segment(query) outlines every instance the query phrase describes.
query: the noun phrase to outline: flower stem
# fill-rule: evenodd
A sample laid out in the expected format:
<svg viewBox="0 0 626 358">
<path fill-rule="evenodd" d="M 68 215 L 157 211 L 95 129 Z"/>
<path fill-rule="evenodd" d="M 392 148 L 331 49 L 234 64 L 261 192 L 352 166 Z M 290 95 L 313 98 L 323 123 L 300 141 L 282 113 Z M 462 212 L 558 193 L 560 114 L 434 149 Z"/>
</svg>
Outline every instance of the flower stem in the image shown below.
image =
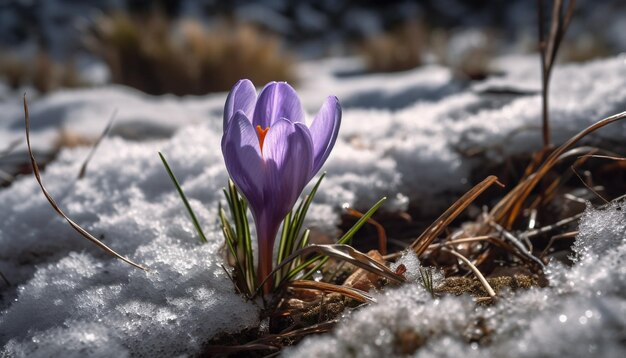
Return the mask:
<svg viewBox="0 0 626 358">
<path fill-rule="evenodd" d="M 258 251 L 259 255 L 258 259 L 257 276 L 257 282 L 260 283 L 271 273 L 273 265 L 273 246 L 278 230 L 278 226 L 272 224 L 268 225 L 264 225 L 264 220 L 255 220 L 257 227 Z M 265 295 L 269 293 L 273 284 L 273 279 L 271 278 L 266 280 L 263 286 L 263 294 Z"/>
</svg>

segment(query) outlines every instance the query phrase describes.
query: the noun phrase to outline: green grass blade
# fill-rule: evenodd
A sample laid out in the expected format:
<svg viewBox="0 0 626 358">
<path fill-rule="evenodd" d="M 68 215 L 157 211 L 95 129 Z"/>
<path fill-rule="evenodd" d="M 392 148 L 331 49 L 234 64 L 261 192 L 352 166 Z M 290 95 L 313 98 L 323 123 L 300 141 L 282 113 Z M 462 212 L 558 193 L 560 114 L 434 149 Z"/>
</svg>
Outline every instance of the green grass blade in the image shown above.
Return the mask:
<svg viewBox="0 0 626 358">
<path fill-rule="evenodd" d="M 308 232 L 302 236 L 299 236 L 308 209 L 326 173 L 323 173 L 318 180 L 308 195 L 301 200 L 296 210 L 292 212 L 289 212 L 283 221 L 276 264 L 279 265 L 284 259 L 292 254 L 294 250 L 300 248 L 303 236 L 307 237 L 306 243 L 311 232 Z M 280 270 L 276 274 L 274 283 L 279 283 L 284 275 L 289 272 L 290 268 L 294 266 L 291 265 Z M 295 261 L 294 265 L 298 264 Z"/>
<path fill-rule="evenodd" d="M 287 256 L 291 254 L 298 247 L 295 244 L 305 219 L 306 213 L 307 213 L 311 203 L 314 198 L 319 187 L 326 174 L 324 171 L 320 177 L 311 191 L 301 202 L 295 215 L 290 232 L 291 237 L 287 244 Z"/>
<path fill-rule="evenodd" d="M 336 244 L 344 244 L 348 242 L 354 235 L 380 207 L 384 202 L 388 198 L 383 197 L 360 218 L 355 225 L 338 240 Z"/>
<path fill-rule="evenodd" d="M 281 232 L 281 236 L 279 242 L 279 246 L 277 254 L 276 265 L 280 264 L 285 257 L 289 256 L 287 249 L 288 245 L 287 244 L 289 240 L 289 235 L 291 224 L 292 212 L 288 212 L 283 221 Z M 284 270 L 280 270 L 277 274 L 275 281 L 280 281 L 283 274 Z"/>
<path fill-rule="evenodd" d="M 253 292 L 256 287 L 256 278 L 254 264 L 252 244 L 249 227 L 249 224 L 247 214 L 247 203 L 245 199 L 241 197 L 240 202 L 240 212 L 242 224 L 243 224 L 242 239 L 245 255 L 246 253 L 246 264 L 247 274 L 246 272 L 247 283 L 250 289 L 250 292 Z"/>
<path fill-rule="evenodd" d="M 382 205 L 386 199 L 386 197 L 383 197 L 362 216 L 352 228 L 341 237 L 337 242 L 337 244 L 346 244 L 354 235 L 367 221 Z M 310 277 L 328 261 L 328 257 L 324 257 L 315 267 L 303 275 L 303 279 L 306 279 Z M 305 263 L 304 267 L 309 265 L 316 261 L 320 257 L 315 257 Z M 299 272 L 295 272 L 295 274 L 288 274 L 287 277 L 294 277 Z M 301 265 L 297 267 L 304 266 Z"/>
<path fill-rule="evenodd" d="M 324 171 L 320 177 L 315 185 L 309 194 L 305 198 L 298 209 L 297 213 L 298 213 L 297 217 L 296 228 L 299 230 L 302 226 L 304 219 L 312 201 L 313 200 L 320 185 L 326 174 Z M 298 231 L 293 234 L 298 235 Z"/>
<path fill-rule="evenodd" d="M 308 229 L 307 228 L 301 236 L 299 241 L 297 245 L 298 249 L 303 248 L 308 245 L 311 231 Z"/>
<path fill-rule="evenodd" d="M 239 195 L 236 187 L 233 181 L 229 179 L 228 184 L 228 189 L 225 193 L 231 209 L 231 213 L 235 221 L 236 235 L 239 251 L 242 257 L 245 280 L 248 287 L 252 292 L 256 286 L 256 278 L 253 257 L 253 253 L 249 228 L 249 223 L 247 217 L 247 203 L 244 198 Z"/>
<path fill-rule="evenodd" d="M 188 200 L 181 187 L 164 156 L 161 152 L 158 152 L 166 170 L 169 175 L 185 206 L 202 243 L 207 243 L 208 241 L 205 236 L 200 225 L 198 220 L 193 210 L 190 205 Z"/>
<path fill-rule="evenodd" d="M 242 238 L 241 234 L 243 233 L 243 223 L 241 217 L 241 203 L 235 186 L 233 182 L 229 178 L 229 190 L 231 201 L 231 212 L 232 216 L 235 221 L 235 225 L 238 238 L 240 241 Z"/>
<path fill-rule="evenodd" d="M 288 239 L 289 230 L 291 222 L 292 212 L 288 212 L 283 221 L 281 233 L 281 237 L 279 242 L 279 246 L 277 258 L 278 265 L 284 258 L 288 256 L 286 253 L 286 248 Z"/>
</svg>

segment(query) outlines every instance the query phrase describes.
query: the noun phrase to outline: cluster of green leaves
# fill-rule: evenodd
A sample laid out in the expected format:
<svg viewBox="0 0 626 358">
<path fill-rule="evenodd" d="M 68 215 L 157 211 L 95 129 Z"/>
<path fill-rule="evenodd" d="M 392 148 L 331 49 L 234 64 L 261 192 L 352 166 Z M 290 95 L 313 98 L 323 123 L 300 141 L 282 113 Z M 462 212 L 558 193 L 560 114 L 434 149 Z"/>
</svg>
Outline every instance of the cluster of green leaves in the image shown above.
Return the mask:
<svg viewBox="0 0 626 358">
<path fill-rule="evenodd" d="M 318 245 L 314 248 L 308 245 L 310 231 L 307 229 L 300 235 L 304 218 L 325 174 L 324 173 L 308 195 L 302 199 L 295 212 L 288 213 L 283 223 L 276 265 L 270 276 L 258 285 L 257 292 L 269 277 L 274 276 L 274 289 L 278 289 L 288 282 L 297 279 L 307 279 L 324 267 L 330 256 L 350 261 L 355 254 L 337 255 L 336 249 L 350 242 L 354 235 L 382 205 L 386 198 L 382 198 L 371 208 L 339 239 L 335 245 Z M 312 251 L 318 252 L 317 254 L 307 258 Z"/>
<path fill-rule="evenodd" d="M 234 183 L 229 179 L 228 184 L 228 188 L 223 190 L 230 210 L 231 215 L 235 222 L 234 229 L 230 222 L 223 207 L 219 207 L 219 215 L 223 233 L 228 249 L 228 253 L 229 263 L 235 268 L 234 282 L 240 291 L 249 297 L 253 295 L 256 290 L 257 286 L 253 257 L 253 251 L 247 215 L 247 204 L 246 199 L 239 195 Z"/>
<path fill-rule="evenodd" d="M 308 245 L 311 230 L 307 229 L 300 234 L 305 217 L 309 207 L 326 173 L 323 173 L 309 194 L 301 201 L 296 210 L 288 213 L 283 222 L 276 263 L 276 268 L 288 257 L 292 255 L 297 249 L 302 249 Z M 298 257 L 287 266 L 276 272 L 275 287 L 277 287 L 284 277 L 292 277 L 300 271 L 299 267 L 302 263 L 302 259 Z"/>
<path fill-rule="evenodd" d="M 324 267 L 330 256 L 335 256 L 331 250 L 326 250 L 321 247 L 321 253 L 314 256 L 306 260 L 302 259 L 303 254 L 308 253 L 307 247 L 303 247 L 278 262 L 275 271 L 282 270 L 285 266 L 289 268 L 285 274 L 277 280 L 275 280 L 275 288 L 281 287 L 284 283 L 297 278 L 308 279 L 315 273 Z M 330 245 L 334 248 L 350 243 L 354 235 L 380 207 L 387 198 L 383 197 L 373 206 L 339 239 L 335 245 Z M 312 192 L 313 195 L 319 184 L 319 180 Z M 311 193 L 305 200 L 311 197 Z M 351 257 L 354 255 L 347 255 Z"/>
<path fill-rule="evenodd" d="M 320 176 L 310 193 L 302 199 L 294 211 L 290 211 L 286 216 L 283 222 L 274 271 L 270 275 L 274 280 L 274 289 L 278 289 L 288 282 L 297 279 L 308 279 L 325 265 L 329 257 L 338 254 L 331 248 L 317 247 L 318 253 L 309 258 L 311 250 L 307 250 L 309 245 L 310 229 L 303 229 L 303 223 L 311 203 L 326 173 Z M 239 291 L 249 297 L 254 297 L 265 282 L 258 282 L 255 273 L 253 249 L 247 212 L 249 208 L 244 197 L 240 195 L 234 183 L 229 179 L 228 187 L 223 190 L 229 209 L 229 213 L 220 204 L 219 217 L 228 252 L 228 262 L 234 269 L 233 281 Z M 192 208 L 177 179 L 163 155 L 159 153 L 165 168 L 182 200 L 202 243 L 206 243 L 207 239 Z M 387 198 L 382 198 L 356 222 L 354 226 L 343 235 L 337 242 L 337 247 L 349 243 L 354 235 L 380 207 Z"/>
</svg>

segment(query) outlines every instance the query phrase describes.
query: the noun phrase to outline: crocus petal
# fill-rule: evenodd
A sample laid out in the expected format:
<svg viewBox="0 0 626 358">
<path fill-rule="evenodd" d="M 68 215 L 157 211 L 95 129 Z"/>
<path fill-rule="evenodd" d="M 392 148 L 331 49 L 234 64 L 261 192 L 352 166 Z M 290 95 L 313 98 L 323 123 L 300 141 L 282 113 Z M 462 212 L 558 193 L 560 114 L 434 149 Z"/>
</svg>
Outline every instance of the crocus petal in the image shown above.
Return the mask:
<svg viewBox="0 0 626 358">
<path fill-rule="evenodd" d="M 282 220 L 295 203 L 301 192 L 308 181 L 313 162 L 313 146 L 308 128 L 303 123 L 294 123 L 284 118 L 276 121 L 271 127 L 265 139 L 263 151 L 266 168 L 266 177 L 264 195 L 265 203 L 275 216 L 278 221 Z"/>
<path fill-rule="evenodd" d="M 236 185 L 253 207 L 258 207 L 263 205 L 263 197 L 264 165 L 259 145 L 259 141 L 255 130 L 250 121 L 242 111 L 237 111 L 229 122 L 222 138 L 222 150 L 226 167 L 231 178 Z"/>
<path fill-rule="evenodd" d="M 314 151 L 313 157 L 314 159 L 313 167 L 309 179 L 313 177 L 320 169 L 329 155 L 336 141 L 341 121 L 342 111 L 338 99 L 334 96 L 329 96 L 326 100 L 310 125 L 310 131 L 312 139 Z"/>
<path fill-rule="evenodd" d="M 300 100 L 295 91 L 290 85 L 285 82 L 270 82 L 264 87 L 259 96 L 254 110 L 253 119 L 253 124 L 256 128 L 258 124 L 262 129 L 273 126 L 273 124 L 281 118 L 285 118 L 292 122 L 304 122 L 304 112 Z"/>
<path fill-rule="evenodd" d="M 237 111 L 241 110 L 249 119 L 252 118 L 252 114 L 257 97 L 256 90 L 251 81 L 246 79 L 242 79 L 235 84 L 229 93 L 224 108 L 224 114 L 223 127 L 225 131 L 231 118 Z"/>
</svg>

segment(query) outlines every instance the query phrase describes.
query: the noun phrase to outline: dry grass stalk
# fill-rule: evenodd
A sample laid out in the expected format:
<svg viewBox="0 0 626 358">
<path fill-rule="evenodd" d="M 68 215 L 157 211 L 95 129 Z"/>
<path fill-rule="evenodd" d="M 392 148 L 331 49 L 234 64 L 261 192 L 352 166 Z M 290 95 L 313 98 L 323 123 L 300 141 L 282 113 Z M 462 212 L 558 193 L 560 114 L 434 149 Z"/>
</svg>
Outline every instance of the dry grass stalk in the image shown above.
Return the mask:
<svg viewBox="0 0 626 358">
<path fill-rule="evenodd" d="M 576 0 L 569 0 L 567 9 L 565 14 L 563 14 L 563 0 L 554 0 L 553 5 L 550 29 L 549 35 L 547 41 L 544 39 L 545 35 L 544 24 L 544 0 L 538 0 L 538 25 L 539 47 L 541 62 L 542 86 L 542 121 L 543 153 L 550 149 L 550 130 L 549 123 L 548 102 L 549 86 L 550 78 L 558 50 L 561 42 L 573 15 L 573 11 L 575 6 Z"/>
<path fill-rule="evenodd" d="M 428 247 L 429 250 L 435 249 L 443 247 L 458 245 L 458 244 L 471 243 L 485 241 L 489 241 L 494 238 L 493 237 L 489 235 L 485 235 L 481 236 L 465 238 L 464 238 L 447 241 L 445 241 L 441 243 L 430 244 Z"/>
<path fill-rule="evenodd" d="M 62 210 L 45 187 L 42 181 L 40 171 L 36 161 L 31 147 L 30 138 L 29 115 L 26 97 L 24 95 L 25 130 L 26 134 L 27 147 L 32 168 L 36 179 L 44 195 L 54 210 L 67 221 L 70 226 L 82 236 L 93 243 L 108 254 L 117 258 L 130 265 L 143 270 L 148 270 L 143 266 L 136 263 L 119 254 L 96 238 L 86 230 L 69 218 Z"/>
<path fill-rule="evenodd" d="M 364 303 L 375 303 L 376 301 L 373 297 L 366 292 L 353 287 L 351 287 L 336 285 L 324 282 L 320 282 L 307 280 L 296 280 L 288 283 L 287 286 L 288 287 L 303 289 L 310 289 L 319 291 L 324 292 L 331 292 L 338 293 L 346 297 L 348 297 Z"/>
<path fill-rule="evenodd" d="M 10 88 L 17 89 L 24 86 L 31 85 L 40 93 L 46 93 L 61 88 L 72 88 L 81 87 L 86 85 L 72 60 L 62 63 L 54 61 L 46 51 L 41 50 L 30 57 L 26 57 L 12 53 L 7 51 L 0 55 L 0 78 L 4 77 Z"/>
<path fill-rule="evenodd" d="M 569 167 L 572 171 L 584 186 L 595 195 L 607 204 L 610 202 L 605 198 L 598 192 L 589 184 L 588 184 L 586 180 L 584 180 L 576 170 L 574 166 Z"/>
<path fill-rule="evenodd" d="M 471 189 L 459 199 L 451 206 L 436 220 L 410 245 L 410 249 L 414 250 L 418 256 L 422 254 L 437 236 L 464 210 L 481 194 L 487 189 L 494 184 L 502 185 L 495 176 L 489 176 Z"/>
<path fill-rule="evenodd" d="M 579 141 L 583 138 L 597 130 L 609 124 L 626 118 L 626 111 L 603 119 L 589 126 L 571 138 L 551 153 L 537 170 L 537 171 L 525 178 L 491 209 L 490 215 L 494 221 L 499 223 L 509 230 L 510 230 L 522 209 L 524 203 L 534 188 L 538 185 L 541 180 L 554 166 L 562 157 L 570 149 Z"/>
<path fill-rule="evenodd" d="M 81 166 L 77 179 L 81 179 L 85 176 L 88 164 L 93 156 L 104 137 L 106 137 L 112 127 L 115 118 L 117 114 L 117 109 L 112 114 L 107 124 L 102 132 L 93 145 L 88 155 Z"/>
<path fill-rule="evenodd" d="M 365 59 L 368 70 L 374 72 L 395 72 L 408 70 L 420 66 L 424 55 L 425 41 L 425 31 L 424 26 L 413 20 L 402 25 L 394 31 L 369 38 L 361 45 L 361 51 Z"/>
<path fill-rule="evenodd" d="M 312 244 L 294 252 L 293 254 L 286 258 L 278 265 L 274 269 L 267 277 L 264 281 L 259 284 L 261 288 L 265 282 L 277 272 L 288 265 L 297 258 L 306 256 L 310 254 L 315 253 L 339 259 L 350 263 L 358 267 L 372 272 L 388 279 L 396 283 L 402 283 L 406 281 L 404 277 L 395 273 L 383 264 L 379 262 L 367 255 L 347 245 L 340 244 L 326 245 L 320 245 Z"/>
<path fill-rule="evenodd" d="M 325 333 L 331 330 L 338 323 L 338 318 L 306 327 L 293 330 L 278 334 L 270 334 L 243 345 L 231 346 L 216 345 L 208 347 L 208 349 L 204 352 L 211 356 L 215 354 L 231 354 L 252 351 L 265 350 L 272 351 L 279 350 L 284 346 L 294 342 L 295 340 L 308 335 Z M 268 355 L 273 357 L 273 354 Z"/>
<path fill-rule="evenodd" d="M 618 161 L 626 161 L 626 158 L 618 156 L 600 155 L 590 154 L 588 154 L 581 157 L 597 158 L 608 159 Z"/>
<path fill-rule="evenodd" d="M 474 274 L 479 280 L 492 300 L 496 298 L 496 293 L 490 285 L 477 267 L 473 264 L 465 257 L 454 250 L 443 248 L 442 250 L 446 252 L 450 253 L 455 256 L 468 266 Z"/>
</svg>

